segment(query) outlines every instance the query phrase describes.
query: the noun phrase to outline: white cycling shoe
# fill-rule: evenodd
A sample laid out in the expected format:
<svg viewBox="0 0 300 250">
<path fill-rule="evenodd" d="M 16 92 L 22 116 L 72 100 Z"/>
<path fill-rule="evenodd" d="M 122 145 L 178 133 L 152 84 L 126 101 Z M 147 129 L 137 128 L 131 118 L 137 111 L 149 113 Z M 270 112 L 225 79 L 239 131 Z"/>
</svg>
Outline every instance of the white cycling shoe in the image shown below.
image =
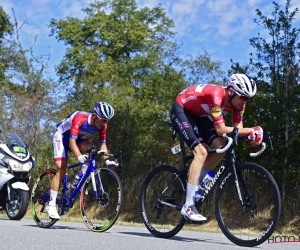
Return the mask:
<svg viewBox="0 0 300 250">
<path fill-rule="evenodd" d="M 191 205 L 186 208 L 185 207 L 185 206 L 182 207 L 181 212 L 182 215 L 193 221 L 205 221 L 208 219 L 200 214 L 199 213 L 195 206 L 196 205 Z"/>
<path fill-rule="evenodd" d="M 51 206 L 49 205 L 47 206 L 46 207 L 46 211 L 51 219 L 54 219 L 59 220 L 60 218 L 60 217 L 57 211 L 55 206 Z"/>
</svg>

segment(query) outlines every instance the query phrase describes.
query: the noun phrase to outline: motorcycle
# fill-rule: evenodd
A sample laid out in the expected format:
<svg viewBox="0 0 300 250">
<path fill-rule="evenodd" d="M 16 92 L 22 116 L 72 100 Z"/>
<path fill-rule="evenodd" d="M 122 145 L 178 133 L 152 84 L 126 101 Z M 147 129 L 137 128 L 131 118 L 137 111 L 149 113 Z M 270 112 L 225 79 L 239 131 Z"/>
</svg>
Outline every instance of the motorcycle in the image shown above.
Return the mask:
<svg viewBox="0 0 300 250">
<path fill-rule="evenodd" d="M 31 156 L 26 145 L 17 134 L 8 132 L 3 133 L 0 126 L 0 211 L 5 210 L 8 217 L 12 220 L 19 220 L 23 218 L 27 210 L 29 202 L 29 190 L 28 183 L 30 179 L 36 163 L 35 158 Z"/>
</svg>

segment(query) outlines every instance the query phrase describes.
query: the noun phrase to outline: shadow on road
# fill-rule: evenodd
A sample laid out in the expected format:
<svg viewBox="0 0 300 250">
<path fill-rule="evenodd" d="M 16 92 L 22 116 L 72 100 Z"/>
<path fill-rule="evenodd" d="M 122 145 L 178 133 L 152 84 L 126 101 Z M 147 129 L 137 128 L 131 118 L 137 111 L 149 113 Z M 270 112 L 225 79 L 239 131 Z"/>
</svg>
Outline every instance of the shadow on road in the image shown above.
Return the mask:
<svg viewBox="0 0 300 250">
<path fill-rule="evenodd" d="M 128 232 L 119 232 L 120 234 L 133 235 L 143 237 L 151 237 L 162 240 L 166 240 L 186 242 L 206 242 L 211 244 L 224 245 L 232 245 L 232 243 L 226 243 L 214 240 L 215 239 L 208 238 L 204 239 L 194 238 L 184 237 L 178 236 L 174 236 L 171 238 L 167 239 L 161 238 L 157 238 L 151 234 L 150 233 L 146 233 Z"/>
</svg>

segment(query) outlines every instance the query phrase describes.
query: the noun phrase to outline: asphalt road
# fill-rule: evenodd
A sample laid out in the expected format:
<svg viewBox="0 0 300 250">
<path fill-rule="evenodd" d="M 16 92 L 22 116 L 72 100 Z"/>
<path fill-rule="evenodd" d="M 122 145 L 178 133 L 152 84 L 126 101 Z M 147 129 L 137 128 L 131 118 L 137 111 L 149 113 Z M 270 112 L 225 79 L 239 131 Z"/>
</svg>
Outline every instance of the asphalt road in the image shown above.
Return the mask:
<svg viewBox="0 0 300 250">
<path fill-rule="evenodd" d="M 146 228 L 142 227 L 137 227 L 119 226 L 115 225 L 107 231 L 102 233 L 95 233 L 87 229 L 83 223 L 71 222 L 66 222 L 60 221 L 50 228 L 44 229 L 37 227 L 33 220 L 23 219 L 20 221 L 12 221 L 5 218 L 0 218 L 0 241 L 1 239 L 0 249 L 11 250 L 24 250 L 41 249 L 45 250 L 62 249 L 83 249 L 104 250 L 108 249 L 119 250 L 131 250 L 135 249 L 140 250 L 162 250 L 166 249 L 183 250 L 193 250 L 208 249 L 213 250 L 228 249 L 251 249 L 232 244 L 223 234 L 215 233 L 198 232 L 181 230 L 177 235 L 170 239 L 162 239 L 156 238 L 150 234 Z M 266 242 L 254 249 L 277 249 L 292 250 L 300 248 L 300 242 L 294 242 L 271 244 Z M 276 241 L 281 241 L 278 237 Z"/>
</svg>

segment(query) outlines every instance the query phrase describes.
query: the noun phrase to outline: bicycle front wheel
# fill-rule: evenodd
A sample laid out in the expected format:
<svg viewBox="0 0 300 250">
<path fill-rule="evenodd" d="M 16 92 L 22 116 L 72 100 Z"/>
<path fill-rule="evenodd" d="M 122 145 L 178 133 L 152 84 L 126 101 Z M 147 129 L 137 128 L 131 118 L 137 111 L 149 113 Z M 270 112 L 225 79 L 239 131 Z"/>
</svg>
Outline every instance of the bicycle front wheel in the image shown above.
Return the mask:
<svg viewBox="0 0 300 250">
<path fill-rule="evenodd" d="M 186 183 L 185 179 L 181 177 L 180 173 L 175 167 L 163 165 L 156 168 L 149 174 L 145 180 L 141 191 L 140 206 L 142 214 L 142 219 L 147 229 L 155 236 L 161 238 L 169 238 L 177 234 L 183 227 L 186 221 L 180 212 L 181 209 L 185 201 L 185 191 Z"/>
<path fill-rule="evenodd" d="M 259 245 L 266 241 L 272 234 L 276 228 L 278 223 L 281 211 L 281 202 L 280 193 L 276 182 L 270 173 L 266 169 L 259 165 L 252 163 L 245 163 L 236 166 L 236 170 L 238 178 L 238 184 L 240 188 L 240 194 L 243 200 L 243 206 L 238 198 L 236 187 L 232 173 L 228 171 L 221 179 L 217 188 L 215 204 L 216 204 L 216 215 L 219 226 L 227 238 L 234 243 L 241 246 L 251 247 Z"/>
<path fill-rule="evenodd" d="M 80 200 L 80 204 L 81 214 L 84 222 L 87 227 L 91 230 L 95 232 L 103 232 L 109 229 L 116 221 L 119 215 L 120 214 L 123 196 L 123 190 L 121 182 L 119 177 L 115 171 L 109 168 L 100 168 L 95 171 L 95 180 L 96 188 L 97 192 L 94 191 L 92 180 L 91 178 L 88 178 L 84 184 L 81 193 Z M 95 197 L 96 192 L 98 197 Z"/>
<path fill-rule="evenodd" d="M 57 220 L 53 219 L 50 219 L 46 211 L 46 207 L 50 200 L 50 198 L 51 182 L 56 173 L 56 171 L 52 169 L 48 169 L 42 173 L 37 179 L 32 189 L 31 200 L 31 209 L 33 217 L 34 220 L 37 225 L 42 228 L 47 228 L 51 226 L 56 223 Z"/>
</svg>

